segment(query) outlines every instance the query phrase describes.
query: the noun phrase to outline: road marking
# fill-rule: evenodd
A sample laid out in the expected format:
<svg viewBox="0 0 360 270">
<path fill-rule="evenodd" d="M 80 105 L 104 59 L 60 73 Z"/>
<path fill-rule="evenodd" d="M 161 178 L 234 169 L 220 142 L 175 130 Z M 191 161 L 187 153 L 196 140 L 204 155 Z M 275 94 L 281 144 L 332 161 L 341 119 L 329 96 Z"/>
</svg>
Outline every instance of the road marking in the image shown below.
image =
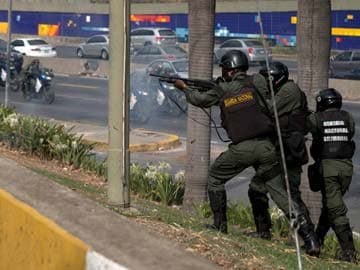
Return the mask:
<svg viewBox="0 0 360 270">
<path fill-rule="evenodd" d="M 55 84 L 59 86 L 74 87 L 81 88 L 92 89 L 96 89 L 99 87 L 95 86 L 81 85 L 75 84 L 59 83 Z"/>
</svg>

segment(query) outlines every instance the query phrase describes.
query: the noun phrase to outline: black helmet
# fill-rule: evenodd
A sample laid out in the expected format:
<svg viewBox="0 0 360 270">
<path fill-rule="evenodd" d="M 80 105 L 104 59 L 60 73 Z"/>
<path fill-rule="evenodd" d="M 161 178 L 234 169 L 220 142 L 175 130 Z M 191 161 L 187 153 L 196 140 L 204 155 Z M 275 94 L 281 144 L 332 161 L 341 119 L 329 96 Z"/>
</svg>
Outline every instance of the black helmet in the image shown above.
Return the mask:
<svg viewBox="0 0 360 270">
<path fill-rule="evenodd" d="M 32 65 L 39 65 L 40 64 L 40 60 L 39 59 L 35 59 L 32 61 Z"/>
<path fill-rule="evenodd" d="M 287 66 L 280 62 L 275 61 L 275 62 L 270 63 L 269 68 L 269 73 L 266 66 L 262 67 L 259 72 L 262 75 L 267 79 L 269 80 L 269 74 L 270 72 L 270 76 L 272 76 L 272 80 L 274 88 L 278 88 L 286 82 L 288 81 L 289 75 L 288 69 Z"/>
<path fill-rule="evenodd" d="M 316 111 L 320 111 L 320 112 L 330 108 L 334 108 L 341 109 L 342 105 L 342 97 L 340 93 L 336 90 L 332 88 L 328 88 L 328 89 L 321 90 L 317 96 L 316 97 Z"/>
<path fill-rule="evenodd" d="M 247 57 L 242 51 L 238 50 L 230 50 L 221 57 L 220 65 L 219 66 L 226 70 L 233 69 L 238 69 L 242 71 L 247 71 L 249 67 L 248 59 Z"/>
</svg>

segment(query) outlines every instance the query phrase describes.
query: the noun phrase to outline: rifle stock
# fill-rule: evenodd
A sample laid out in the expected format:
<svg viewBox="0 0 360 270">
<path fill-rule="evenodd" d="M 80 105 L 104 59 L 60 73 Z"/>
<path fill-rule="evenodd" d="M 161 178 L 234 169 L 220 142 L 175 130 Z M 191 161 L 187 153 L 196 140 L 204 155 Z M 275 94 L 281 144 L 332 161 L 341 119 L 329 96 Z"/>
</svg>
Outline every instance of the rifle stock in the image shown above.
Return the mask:
<svg viewBox="0 0 360 270">
<path fill-rule="evenodd" d="M 159 78 L 160 83 L 161 82 L 165 82 L 169 83 L 174 84 L 176 80 L 182 80 L 188 86 L 192 88 L 195 88 L 200 91 L 206 91 L 213 88 L 213 87 L 217 85 L 217 83 L 211 80 L 191 79 L 183 78 L 175 76 L 171 76 L 159 75 L 150 73 L 150 77 L 151 76 Z"/>
</svg>

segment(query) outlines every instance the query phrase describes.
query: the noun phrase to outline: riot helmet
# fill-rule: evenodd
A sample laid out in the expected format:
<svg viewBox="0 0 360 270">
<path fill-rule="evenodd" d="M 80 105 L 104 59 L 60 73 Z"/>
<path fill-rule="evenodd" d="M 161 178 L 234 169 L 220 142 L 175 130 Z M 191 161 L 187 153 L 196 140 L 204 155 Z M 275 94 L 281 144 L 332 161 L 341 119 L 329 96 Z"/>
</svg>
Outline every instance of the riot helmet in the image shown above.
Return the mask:
<svg viewBox="0 0 360 270">
<path fill-rule="evenodd" d="M 316 97 L 316 111 L 319 112 L 327 110 L 325 109 L 334 108 L 341 109 L 342 105 L 342 97 L 341 95 L 336 89 L 332 88 L 327 88 L 329 89 L 324 89 L 320 91 L 318 95 Z"/>
<path fill-rule="evenodd" d="M 221 57 L 220 65 L 219 66 L 226 70 L 235 69 L 239 70 L 244 72 L 248 70 L 249 66 L 248 59 L 247 57 L 242 51 L 238 50 L 230 50 Z"/>
<path fill-rule="evenodd" d="M 34 66 L 39 66 L 40 64 L 40 60 L 39 59 L 36 59 L 32 60 L 31 64 Z"/>
<path fill-rule="evenodd" d="M 272 82 L 274 89 L 275 90 L 279 89 L 284 83 L 288 81 L 289 75 L 288 69 L 286 65 L 280 62 L 276 61 L 273 62 L 269 64 L 269 72 L 268 72 L 267 68 L 268 67 L 264 66 L 259 70 L 259 73 L 265 77 L 268 81 L 268 83 Z M 269 78 L 269 73 L 270 73 L 271 78 Z"/>
</svg>

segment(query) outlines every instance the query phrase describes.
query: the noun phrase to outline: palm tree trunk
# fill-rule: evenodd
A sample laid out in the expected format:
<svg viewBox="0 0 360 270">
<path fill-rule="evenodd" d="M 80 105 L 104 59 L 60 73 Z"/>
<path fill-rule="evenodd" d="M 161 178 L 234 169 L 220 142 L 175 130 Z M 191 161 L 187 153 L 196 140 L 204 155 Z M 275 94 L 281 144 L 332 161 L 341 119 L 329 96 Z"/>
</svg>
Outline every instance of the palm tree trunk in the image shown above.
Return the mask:
<svg viewBox="0 0 360 270">
<path fill-rule="evenodd" d="M 298 6 L 297 41 L 298 63 L 298 83 L 300 87 L 307 95 L 310 109 L 315 110 L 315 97 L 318 91 L 328 87 L 328 75 L 331 44 L 331 0 L 298 0 Z M 320 213 L 321 205 L 321 199 L 320 194 L 311 192 L 309 188 L 307 177 L 305 173 L 302 181 L 303 198 L 310 210 L 313 221 L 317 222 Z M 307 166 L 303 170 L 307 173 Z"/>
<path fill-rule="evenodd" d="M 192 207 L 194 203 L 206 200 L 207 196 L 207 186 L 210 157 L 210 139 L 211 135 L 210 122 L 209 118 L 200 108 L 190 105 L 188 110 L 187 131 L 187 155 L 185 176 L 186 180 L 186 185 L 183 206 L 188 209 Z M 189 1 L 188 5 L 189 13 L 189 70 L 190 78 L 208 79 L 212 79 L 213 65 L 214 30 L 215 8 L 215 0 L 197 0 L 195 1 Z"/>
</svg>

